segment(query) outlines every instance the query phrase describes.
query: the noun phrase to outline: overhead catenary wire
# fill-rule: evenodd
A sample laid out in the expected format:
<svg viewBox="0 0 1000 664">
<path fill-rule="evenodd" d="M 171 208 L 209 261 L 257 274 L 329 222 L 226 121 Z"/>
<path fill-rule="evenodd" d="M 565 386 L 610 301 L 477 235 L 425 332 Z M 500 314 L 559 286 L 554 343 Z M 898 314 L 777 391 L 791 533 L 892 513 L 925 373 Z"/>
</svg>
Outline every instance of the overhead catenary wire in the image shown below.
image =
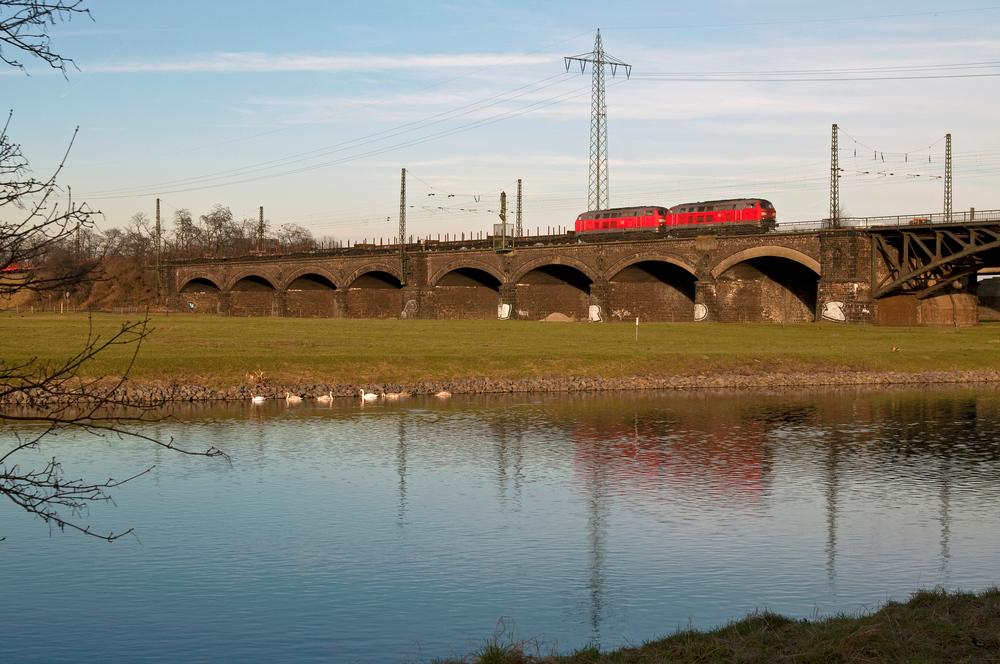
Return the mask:
<svg viewBox="0 0 1000 664">
<path fill-rule="evenodd" d="M 872 21 L 893 18 L 908 18 L 954 14 L 995 11 L 1000 10 L 1000 6 L 990 6 L 984 7 L 917 12 L 894 14 L 808 19 L 769 20 L 753 22 L 745 21 L 733 23 L 680 24 L 667 26 L 659 25 L 629 26 L 619 26 L 609 28 L 605 31 L 618 30 L 652 30 L 661 31 L 705 29 L 715 29 L 731 27 L 742 28 L 754 26 L 800 25 L 865 21 Z"/>
<path fill-rule="evenodd" d="M 501 104 L 556 85 L 560 81 L 537 87 L 560 76 L 551 76 L 536 82 L 448 111 L 356 139 L 290 156 L 213 174 L 149 185 L 87 193 L 88 198 L 99 200 L 103 198 L 124 198 L 154 195 L 158 193 L 176 193 L 232 184 L 251 182 L 272 177 L 279 177 L 356 160 L 383 153 L 390 150 L 400 149 L 489 124 L 500 119 L 519 116 L 528 110 L 547 107 L 547 101 L 561 101 L 578 95 L 558 95 L 530 105 L 520 111 L 509 111 L 453 129 L 389 147 L 297 169 L 281 171 L 254 178 L 246 178 L 246 176 L 367 145 L 422 129 L 465 115 Z M 982 66 L 996 66 L 1000 63 L 961 63 L 949 65 L 935 65 L 939 67 Z M 904 68 L 869 68 L 869 70 L 882 69 L 908 69 Z M 820 71 L 842 71 L 838 70 L 815 70 Z M 244 178 L 235 181 L 231 178 Z"/>
<path fill-rule="evenodd" d="M 338 112 L 306 122 L 296 123 L 271 130 L 240 137 L 225 141 L 202 145 L 180 150 L 149 155 L 144 155 L 128 159 L 77 165 L 76 168 L 119 164 L 189 153 L 223 146 L 263 137 L 269 135 L 319 123 L 344 115 L 377 107 L 445 85 L 516 61 L 522 58 L 548 50 L 589 33 L 585 32 L 512 57 L 508 59 L 467 72 L 461 75 L 439 81 L 432 84 Z"/>
<path fill-rule="evenodd" d="M 538 101 L 521 108 L 502 112 L 490 117 L 416 139 L 359 154 L 294 169 L 282 171 L 248 179 L 245 176 L 322 157 L 360 147 L 429 127 L 516 99 L 524 97 L 535 89 L 512 96 L 497 95 L 465 106 L 386 130 L 331 146 L 283 158 L 218 173 L 148 185 L 86 193 L 89 198 L 96 200 L 155 195 L 157 193 L 175 193 L 219 186 L 251 182 L 298 173 L 348 162 L 419 144 L 490 124 L 566 101 L 589 91 L 589 87 L 579 88 Z M 558 78 L 565 80 L 565 73 L 543 79 L 540 84 Z M 546 89 L 562 82 L 557 81 L 539 89 Z M 240 178 L 244 179 L 224 181 L 228 178 Z M 530 86 L 521 86 L 516 92 Z M 484 105 L 483 101 L 493 102 Z"/>
<path fill-rule="evenodd" d="M 808 191 L 824 192 L 828 184 L 828 165 L 824 161 L 778 168 L 745 170 L 727 174 L 695 175 L 671 175 L 662 183 L 631 187 L 616 198 L 617 204 L 676 204 L 682 201 L 704 200 L 752 193 L 763 189 L 773 195 L 777 192 Z M 374 228 L 395 222 L 395 204 L 355 207 L 306 215 L 272 217 L 272 223 L 300 222 L 306 228 L 334 229 L 348 227 Z M 446 192 L 458 198 L 453 205 L 411 205 L 413 225 L 417 226 L 446 213 L 450 223 L 479 223 L 491 208 L 485 205 L 489 192 L 479 193 L 483 204 L 468 202 L 475 194 L 456 192 L 451 188 L 438 186 L 419 176 L 415 176 L 429 191 Z M 955 169 L 966 179 L 993 177 L 1000 173 L 1000 151 L 985 151 L 971 154 L 956 154 L 954 158 Z M 567 192 L 537 192 L 525 198 L 533 213 L 545 213 L 550 211 L 582 208 L 586 205 L 585 197 L 580 191 Z M 874 173 L 863 174 L 851 172 L 855 165 L 848 159 L 844 163 L 850 177 L 844 182 L 851 188 L 886 186 L 895 182 L 891 176 Z M 895 184 L 903 184 L 904 173 L 899 171 Z"/>
<path fill-rule="evenodd" d="M 615 196 L 615 205 L 646 204 L 673 204 L 753 194 L 751 190 L 765 191 L 772 195 L 779 192 L 813 191 L 825 198 L 829 177 L 829 163 L 814 162 L 787 167 L 708 175 L 672 175 L 660 183 L 632 187 Z M 395 214 L 390 202 L 359 214 L 360 209 L 343 210 L 333 214 L 325 213 L 288 219 L 305 222 L 306 227 L 316 228 L 373 227 L 395 224 Z M 576 209 L 583 210 L 586 206 L 586 194 L 575 190 L 570 192 L 535 192 L 524 199 L 534 214 Z M 987 152 L 954 156 L 955 169 L 967 180 L 997 176 L 1000 172 L 1000 152 Z M 871 173 L 871 177 L 851 177 L 844 183 L 850 190 L 876 187 L 917 185 L 920 179 L 895 179 Z M 449 208 L 448 222 L 456 224 L 481 221 L 489 208 L 482 206 L 474 210 Z M 445 213 L 437 208 L 425 210 L 422 204 L 409 206 L 414 215 L 408 218 L 417 227 Z M 457 193 L 456 197 L 474 195 Z M 844 162 L 848 169 L 853 165 Z M 392 222 L 385 221 L 391 216 Z"/>
<path fill-rule="evenodd" d="M 183 189 L 176 189 L 176 192 L 191 191 L 244 182 L 251 182 L 269 178 L 282 177 L 315 169 L 366 158 L 373 155 L 384 154 L 389 151 L 401 149 L 424 142 L 452 135 L 463 129 L 453 128 L 445 131 L 403 142 L 399 142 L 357 155 L 347 155 L 342 159 L 338 159 L 319 164 L 310 164 L 311 161 L 318 160 L 325 156 L 342 153 L 361 148 L 362 144 L 355 143 L 366 137 L 339 144 L 345 146 L 339 151 L 329 152 L 324 155 L 313 156 L 312 153 L 325 149 L 321 148 L 299 155 L 293 155 L 269 162 L 264 162 L 266 168 L 259 165 L 252 165 L 229 171 L 224 171 L 220 174 L 209 174 L 209 176 L 224 176 L 220 181 L 220 185 L 212 185 L 202 176 L 187 179 L 177 182 L 183 182 L 202 185 L 195 188 Z M 883 78 L 861 79 L 848 78 L 838 79 L 828 77 L 835 76 L 864 76 L 871 75 L 908 78 L 914 75 L 931 74 L 938 74 L 944 77 L 954 77 L 950 75 L 971 73 L 994 76 L 1000 75 L 1000 71 L 995 73 L 990 69 L 998 67 L 1000 63 L 992 62 L 970 63 L 972 62 L 931 65 L 913 65 L 894 67 L 847 69 L 813 70 L 778 70 L 757 72 L 755 75 L 785 77 L 785 82 L 793 82 L 789 79 L 795 76 L 806 77 L 827 77 L 820 80 L 887 80 Z M 791 189 L 796 187 L 805 188 L 813 187 L 817 181 L 821 181 L 827 179 L 811 176 L 794 181 L 790 179 L 783 180 L 773 186 Z M 984 157 L 985 163 L 975 164 L 977 176 L 987 177 L 995 166 L 989 157 Z M 121 195 L 107 196 L 111 198 L 129 198 L 135 196 L 148 196 L 161 193 L 160 191 L 144 190 L 133 188 L 138 192 L 130 195 Z M 320 221 L 323 217 L 328 218 L 328 213 L 321 212 L 310 216 L 309 223 L 313 223 L 329 225 Z M 878 151 L 888 157 L 894 155 L 902 155 L 904 160 L 908 154 L 911 158 L 917 151 L 900 152 Z M 746 72 L 708 72 L 712 76 L 731 76 L 738 77 L 746 74 Z M 387 141 L 399 138 L 409 132 L 403 132 L 399 134 L 371 141 L 370 145 L 378 145 L 380 141 Z M 488 125 L 490 123 L 478 120 L 462 127 L 469 127 L 465 131 Z M 764 178 L 760 179 L 755 178 L 744 182 L 752 182 L 755 187 L 765 186 L 768 180 Z M 537 204 L 534 210 L 540 206 L 559 205 L 558 201 L 550 204 L 549 199 L 532 201 Z M 741 186 L 739 184 L 721 183 L 714 189 L 707 189 L 708 191 L 717 191 L 729 187 Z M 706 189 L 662 189 L 660 191 L 701 191 Z M 132 190 L 107 190 L 112 193 L 125 194 Z M 704 72 L 688 72 L 687 74 L 694 76 L 706 75 Z M 928 13 L 901 14 L 897 16 L 914 16 L 923 15 Z M 637 74 L 637 78 L 655 76 L 655 74 Z M 816 22 L 825 22 L 829 20 L 853 20 L 851 19 L 824 19 Z M 371 223 L 378 223 L 379 219 L 372 215 Z M 462 116 L 457 115 L 446 118 L 442 122 Z M 414 131 L 419 131 L 431 125 L 414 128 Z M 714 83 L 725 79 L 709 79 L 709 81 Z M 693 183 L 684 179 L 684 187 Z M 812 22 L 810 21 L 790 21 L 788 23 Z M 956 153 L 955 160 L 958 167 L 959 157 Z M 640 188 L 632 188 L 640 195 Z M 932 149 L 934 145 L 921 149 L 928 150 Z M 344 222 L 346 226 L 357 222 Z M 260 168 L 260 170 L 246 170 L 252 168 Z M 176 193 L 171 190 L 163 193 Z M 348 212 L 339 210 L 338 214 Z M 771 20 L 766 24 L 775 24 Z M 499 113 L 497 117 L 505 115 Z M 745 22 L 738 25 L 747 25 Z M 689 81 L 698 81 L 693 78 Z M 809 80 L 803 77 L 802 81 Z M 1000 9 L 1000 8 L 985 8 L 989 9 Z M 470 113 L 476 112 L 475 108 Z M 557 197 L 550 200 L 556 201 Z M 737 77 L 737 81 L 743 81 Z"/>
<path fill-rule="evenodd" d="M 659 72 L 637 72 L 633 77 L 638 80 L 681 82 L 710 82 L 783 83 L 842 81 L 873 81 L 995 77 L 1000 76 L 1000 61 L 984 62 L 853 68 L 798 70 L 731 71 Z M 952 73 L 963 70 L 971 70 L 977 73 Z"/>
<path fill-rule="evenodd" d="M 867 144 L 852 136 L 838 126 L 838 132 L 844 135 L 856 144 L 861 146 L 871 152 L 882 154 L 899 155 L 918 154 L 925 150 L 931 150 L 936 146 L 946 140 L 944 134 L 936 141 L 928 146 L 906 151 L 897 151 L 877 149 Z"/>
</svg>

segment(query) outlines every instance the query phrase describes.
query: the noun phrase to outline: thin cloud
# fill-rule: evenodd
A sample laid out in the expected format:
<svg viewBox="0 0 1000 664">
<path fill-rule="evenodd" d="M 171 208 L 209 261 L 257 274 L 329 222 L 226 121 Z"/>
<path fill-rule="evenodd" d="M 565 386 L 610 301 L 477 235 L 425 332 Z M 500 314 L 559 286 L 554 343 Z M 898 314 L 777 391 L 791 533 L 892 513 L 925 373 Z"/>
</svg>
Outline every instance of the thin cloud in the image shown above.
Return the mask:
<svg viewBox="0 0 1000 664">
<path fill-rule="evenodd" d="M 135 61 L 112 63 L 86 67 L 84 71 L 96 73 L 210 73 L 329 72 L 386 70 L 441 69 L 477 67 L 490 67 L 516 60 L 521 64 L 535 64 L 551 62 L 554 57 L 511 54 L 400 55 L 396 56 L 330 56 L 299 54 L 285 54 L 279 55 L 257 52 L 205 54 L 185 59 L 166 61 Z"/>
</svg>

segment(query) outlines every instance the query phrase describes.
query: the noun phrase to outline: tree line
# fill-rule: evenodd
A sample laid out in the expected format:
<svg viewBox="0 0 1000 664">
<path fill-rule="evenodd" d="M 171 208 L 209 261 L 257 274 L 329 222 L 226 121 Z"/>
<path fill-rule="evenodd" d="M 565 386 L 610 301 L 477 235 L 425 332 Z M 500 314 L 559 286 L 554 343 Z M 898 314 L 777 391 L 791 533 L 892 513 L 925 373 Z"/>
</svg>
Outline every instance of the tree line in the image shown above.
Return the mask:
<svg viewBox="0 0 1000 664">
<path fill-rule="evenodd" d="M 317 249 L 319 245 L 309 229 L 290 222 L 273 229 L 269 221 L 249 218 L 237 219 L 229 207 L 217 203 L 208 213 L 195 217 L 188 208 L 175 209 L 169 224 L 162 220 L 159 236 L 161 257 L 165 260 L 188 258 L 245 255 L 255 253 L 293 253 Z M 145 262 L 155 258 L 157 246 L 157 233 L 155 220 L 142 211 L 134 214 L 124 226 L 100 231 L 95 226 L 81 227 L 78 236 L 63 238 L 62 251 L 71 250 L 76 257 L 83 260 L 115 256 Z"/>
</svg>

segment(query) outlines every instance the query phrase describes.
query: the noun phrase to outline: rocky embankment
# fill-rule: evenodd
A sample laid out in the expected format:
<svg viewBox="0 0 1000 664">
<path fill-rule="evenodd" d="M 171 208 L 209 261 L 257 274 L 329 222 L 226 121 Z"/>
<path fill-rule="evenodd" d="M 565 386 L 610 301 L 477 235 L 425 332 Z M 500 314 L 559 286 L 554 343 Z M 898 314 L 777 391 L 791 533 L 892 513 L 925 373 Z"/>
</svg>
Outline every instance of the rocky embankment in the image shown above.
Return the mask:
<svg viewBox="0 0 1000 664">
<path fill-rule="evenodd" d="M 953 384 L 1000 384 L 1000 370 L 984 369 L 972 371 L 905 373 L 896 372 L 732 373 L 676 376 L 603 378 L 599 376 L 587 377 L 512 379 L 468 378 L 445 381 L 431 381 L 412 384 L 347 384 L 247 385 L 218 389 L 201 386 L 127 381 L 112 391 L 91 389 L 91 393 L 121 404 L 147 405 L 169 402 L 244 401 L 256 395 L 272 399 L 284 399 L 287 392 L 307 399 L 329 394 L 336 398 L 358 398 L 360 388 L 377 393 L 405 393 L 412 396 L 437 394 L 443 390 L 455 395 L 470 394 L 558 393 L 651 390 L 685 390 L 722 388 L 750 390 L 832 386 L 911 386 Z M 65 390 L 58 394 L 36 390 L 12 392 L 0 398 L 0 402 L 27 406 L 88 400 L 73 390 Z"/>
</svg>

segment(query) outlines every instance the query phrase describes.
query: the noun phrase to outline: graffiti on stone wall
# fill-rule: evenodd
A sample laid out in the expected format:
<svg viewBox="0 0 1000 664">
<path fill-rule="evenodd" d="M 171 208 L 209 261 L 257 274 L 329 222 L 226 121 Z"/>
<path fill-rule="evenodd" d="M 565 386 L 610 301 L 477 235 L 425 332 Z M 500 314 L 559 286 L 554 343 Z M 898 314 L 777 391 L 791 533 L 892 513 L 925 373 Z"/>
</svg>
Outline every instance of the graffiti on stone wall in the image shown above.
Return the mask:
<svg viewBox="0 0 1000 664">
<path fill-rule="evenodd" d="M 498 318 L 501 320 L 507 320 L 510 318 L 511 310 L 511 305 L 506 303 L 498 305 Z"/>
<path fill-rule="evenodd" d="M 824 303 L 821 315 L 822 319 L 837 322 L 846 322 L 846 315 L 843 310 L 844 302 L 838 301 L 828 301 Z"/>
<path fill-rule="evenodd" d="M 616 309 L 612 311 L 612 316 L 620 320 L 627 318 L 631 318 L 632 314 L 629 310 L 625 309 Z"/>
<path fill-rule="evenodd" d="M 418 308 L 417 301 L 415 300 L 408 300 L 406 303 L 400 316 L 402 318 L 411 318 L 416 312 Z"/>
<path fill-rule="evenodd" d="M 699 303 L 694 304 L 694 321 L 703 321 L 707 319 L 708 315 L 708 310 L 705 304 Z"/>
<path fill-rule="evenodd" d="M 601 311 L 601 307 L 598 305 L 590 305 L 588 311 L 588 322 L 602 322 Z"/>
</svg>

